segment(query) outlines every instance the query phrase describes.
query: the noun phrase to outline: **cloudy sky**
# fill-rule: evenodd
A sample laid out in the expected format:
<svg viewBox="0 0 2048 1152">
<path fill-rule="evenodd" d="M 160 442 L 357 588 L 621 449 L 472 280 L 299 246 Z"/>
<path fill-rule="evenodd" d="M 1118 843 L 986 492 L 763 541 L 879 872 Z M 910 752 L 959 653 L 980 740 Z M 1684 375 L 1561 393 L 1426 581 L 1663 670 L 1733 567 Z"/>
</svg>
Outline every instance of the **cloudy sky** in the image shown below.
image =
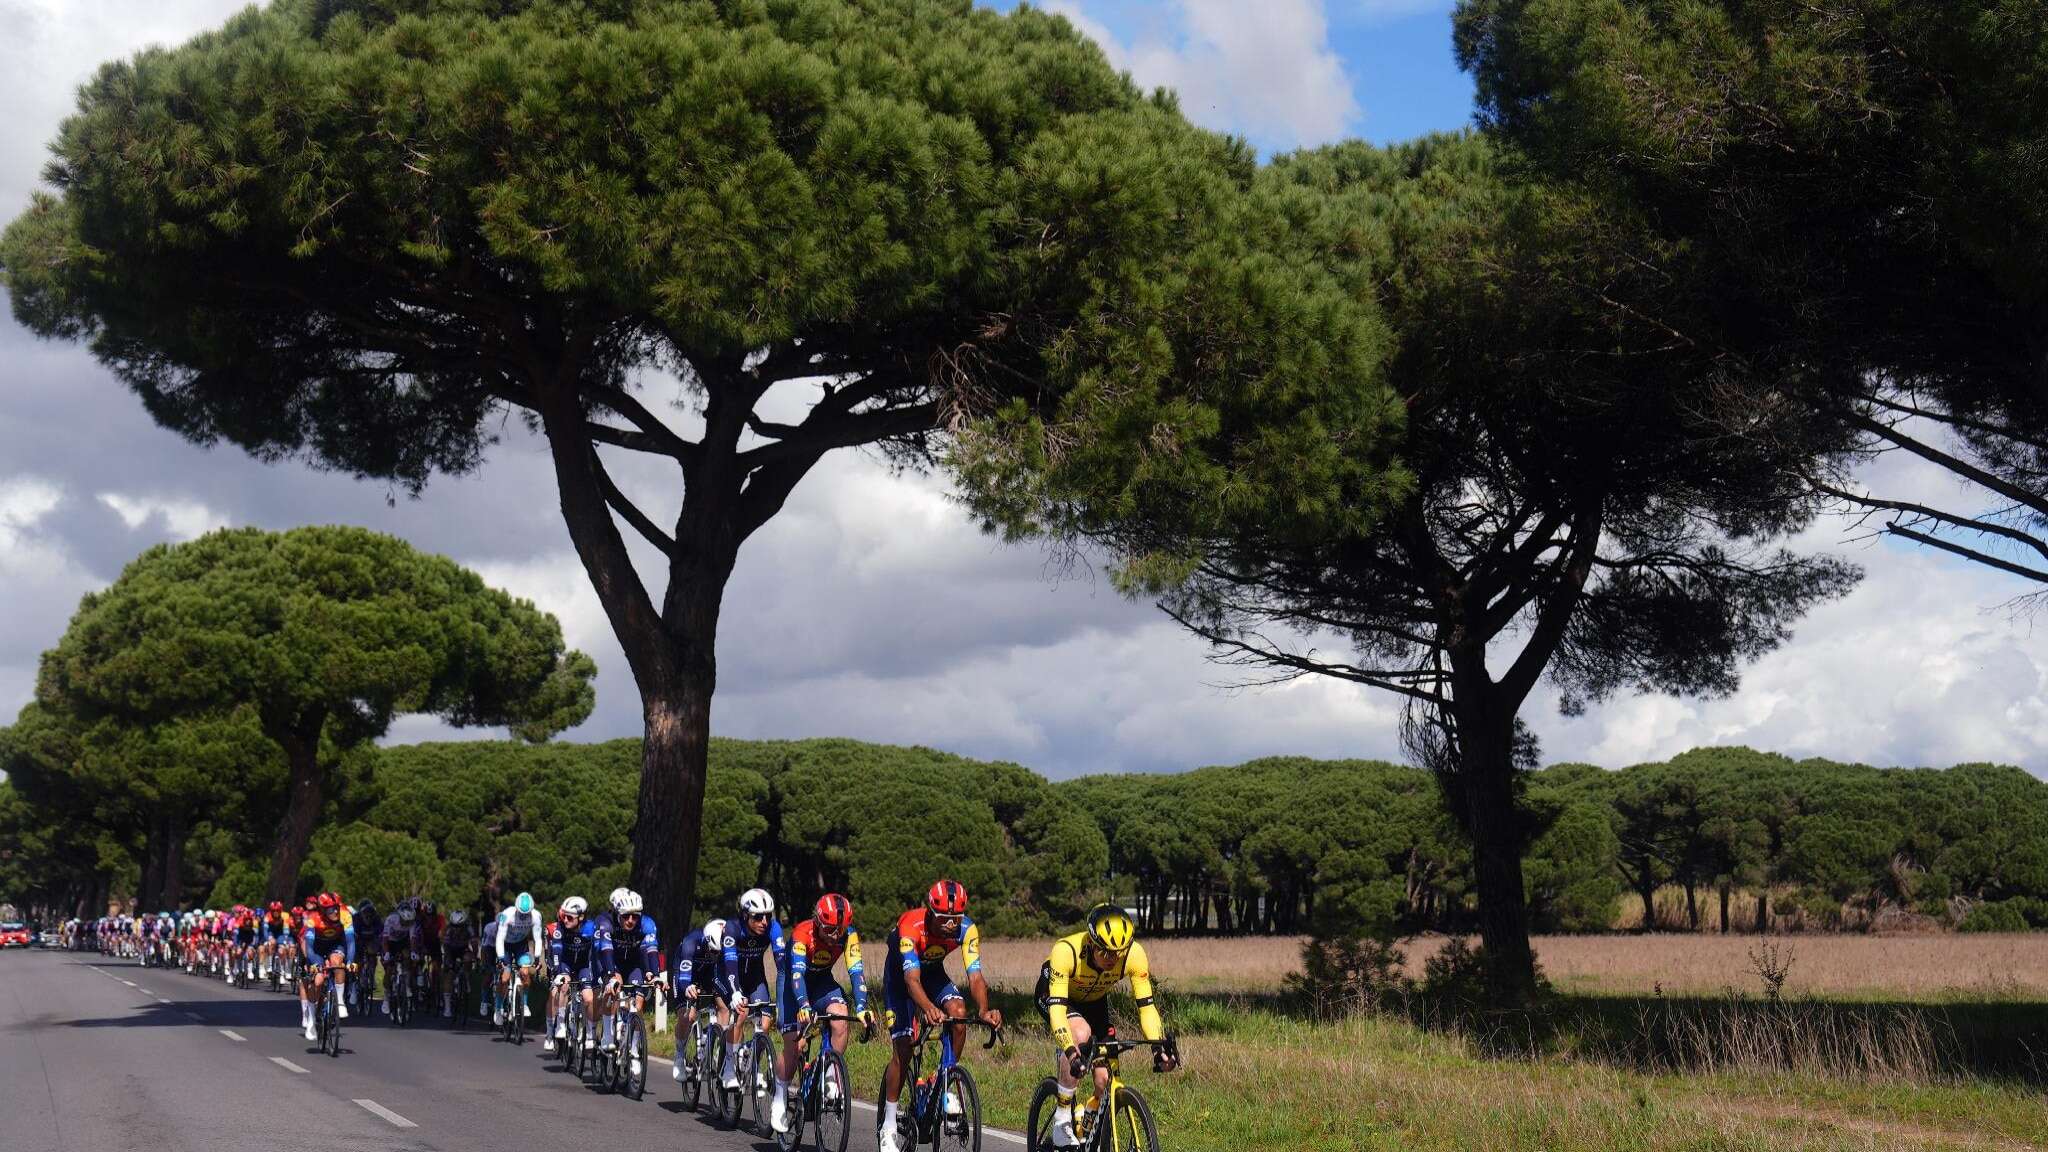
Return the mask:
<svg viewBox="0 0 2048 1152">
<path fill-rule="evenodd" d="M 1393 701 L 1332 681 L 1243 690 L 1150 606 L 1124 602 L 1090 574 L 1057 573 L 1035 548 L 1004 548 L 975 533 L 938 481 L 896 476 L 860 455 L 843 454 L 812 473 L 779 519 L 746 546 L 726 601 L 715 731 L 743 737 L 842 735 L 1012 759 L 1056 776 L 1112 769 L 1171 769 L 1271 754 L 1396 756 Z M 635 734 L 639 716 L 629 677 L 562 529 L 542 452 L 514 423 L 479 474 L 435 480 L 421 499 L 298 465 L 262 466 L 233 449 L 200 449 L 157 427 L 120 385 L 78 348 L 40 343 L 0 317 L 0 718 L 30 698 L 37 654 L 57 640 L 80 594 L 109 582 L 139 549 L 227 525 L 361 524 L 450 556 L 559 615 L 571 641 L 599 660 L 599 709 L 575 740 Z M 2003 606 L 2028 589 L 2016 581 L 1931 554 L 1868 541 L 1831 522 L 1806 533 L 1799 546 L 1847 553 L 1870 570 L 1857 592 L 1805 620 L 1794 643 L 1754 666 L 1737 696 L 1724 700 L 1623 699 L 1568 720 L 1542 700 L 1529 709 L 1549 760 L 1584 759 L 1615 767 L 1718 742 L 1895 765 L 2000 759 L 2048 776 L 2048 639 Z M 1143 84 L 1175 87 L 1194 120 L 1246 136 L 1267 152 L 1359 134 L 1383 142 L 1467 122 L 1472 88 L 1451 62 L 1445 0 L 1051 0 Z M 0 213 L 23 207 L 73 89 L 100 60 L 200 31 L 241 5 L 230 0 L 0 0 Z M 1884 462 L 1886 485 L 1936 497 L 1953 491 L 1941 476 Z M 435 721 L 406 720 L 396 739 L 445 735 Z"/>
</svg>

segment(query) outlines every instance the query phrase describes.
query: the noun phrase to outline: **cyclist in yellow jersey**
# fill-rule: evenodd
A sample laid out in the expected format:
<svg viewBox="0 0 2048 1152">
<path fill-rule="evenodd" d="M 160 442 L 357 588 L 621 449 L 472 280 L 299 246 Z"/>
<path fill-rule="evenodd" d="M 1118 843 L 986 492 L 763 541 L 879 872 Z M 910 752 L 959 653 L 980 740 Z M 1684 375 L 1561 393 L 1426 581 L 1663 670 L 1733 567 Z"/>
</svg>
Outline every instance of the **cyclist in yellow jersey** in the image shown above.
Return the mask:
<svg viewBox="0 0 2048 1152">
<path fill-rule="evenodd" d="M 1147 1040 L 1165 1039 L 1163 1020 L 1154 1003 L 1149 964 L 1143 947 L 1134 941 L 1135 927 L 1125 911 L 1113 905 L 1101 904 L 1089 912 L 1087 929 L 1057 940 L 1043 966 L 1036 990 L 1037 1007 L 1046 1014 L 1058 1055 L 1055 1072 L 1060 1109 L 1050 1137 L 1054 1147 L 1073 1147 L 1079 1143 L 1069 1118 L 1076 1082 L 1085 1064 L 1080 1046 L 1110 1033 L 1107 996 L 1127 978 L 1138 1008 L 1140 1029 Z M 1108 1069 L 1096 1068 L 1095 1077 L 1098 1098 L 1109 1091 Z M 1160 1052 L 1154 1067 L 1169 1072 L 1178 1062 L 1171 1056 Z"/>
</svg>

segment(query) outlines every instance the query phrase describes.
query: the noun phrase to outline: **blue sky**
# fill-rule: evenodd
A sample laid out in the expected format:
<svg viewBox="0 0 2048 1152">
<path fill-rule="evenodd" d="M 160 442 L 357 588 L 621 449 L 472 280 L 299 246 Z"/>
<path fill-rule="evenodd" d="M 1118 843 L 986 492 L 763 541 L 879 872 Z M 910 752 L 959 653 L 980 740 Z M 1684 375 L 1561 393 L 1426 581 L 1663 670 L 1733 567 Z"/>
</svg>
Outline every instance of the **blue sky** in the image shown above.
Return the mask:
<svg viewBox="0 0 2048 1152">
<path fill-rule="evenodd" d="M 1468 124 L 1473 90 L 1470 78 L 1456 67 L 1450 41 L 1450 0 L 1035 0 L 1039 6 L 1066 14 L 1104 45 L 1114 62 L 1148 86 L 1164 84 L 1180 91 L 1189 116 L 1206 126 L 1246 136 L 1266 154 L 1351 136 L 1387 143 Z"/>
</svg>

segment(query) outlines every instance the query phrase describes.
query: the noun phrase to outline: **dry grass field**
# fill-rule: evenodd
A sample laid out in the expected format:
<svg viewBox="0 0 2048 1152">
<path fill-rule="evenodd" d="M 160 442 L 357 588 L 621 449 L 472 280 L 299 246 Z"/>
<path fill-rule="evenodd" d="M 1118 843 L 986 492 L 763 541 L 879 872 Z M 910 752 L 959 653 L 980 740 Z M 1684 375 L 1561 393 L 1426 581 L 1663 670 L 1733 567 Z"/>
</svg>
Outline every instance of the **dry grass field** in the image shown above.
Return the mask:
<svg viewBox="0 0 2048 1152">
<path fill-rule="evenodd" d="M 1785 995 L 1827 997 L 1998 1000 L 2048 995 L 2048 933 L 2015 935 L 1971 934 L 1748 936 L 1674 933 L 1670 934 L 1538 937 L 1534 944 L 1545 972 L 1561 990 L 1582 992 L 1718 994 L 1730 989 L 1754 995 L 1763 990 L 1747 955 L 1764 938 L 1789 951 L 1793 958 Z M 1154 968 L 1174 988 L 1187 992 L 1264 992 L 1278 989 L 1283 976 L 1298 967 L 1300 938 L 1158 938 L 1145 942 Z M 993 982 L 1015 990 L 1030 990 L 1048 946 L 1044 940 L 991 940 L 984 945 L 984 963 Z M 1423 937 L 1405 943 L 1410 970 L 1419 977 L 1423 960 L 1441 946 L 1442 937 Z"/>
</svg>

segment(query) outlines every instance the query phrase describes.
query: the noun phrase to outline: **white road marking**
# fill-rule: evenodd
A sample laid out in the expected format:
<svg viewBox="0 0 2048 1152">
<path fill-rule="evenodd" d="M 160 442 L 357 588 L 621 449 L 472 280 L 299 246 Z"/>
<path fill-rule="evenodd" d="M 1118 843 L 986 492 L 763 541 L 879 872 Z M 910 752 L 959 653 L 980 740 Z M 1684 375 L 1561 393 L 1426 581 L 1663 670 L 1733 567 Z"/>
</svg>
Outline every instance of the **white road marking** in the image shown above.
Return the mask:
<svg viewBox="0 0 2048 1152">
<path fill-rule="evenodd" d="M 415 1123 L 369 1099 L 354 1099 L 353 1102 L 384 1119 L 399 1128 L 411 1128 L 418 1127 Z"/>
<path fill-rule="evenodd" d="M 227 1029 L 219 1029 L 218 1031 L 223 1035 L 236 1042 L 246 1042 L 246 1038 L 233 1030 Z"/>
<path fill-rule="evenodd" d="M 142 994 L 150 996 L 154 996 L 153 991 L 148 989 L 137 986 L 137 990 Z"/>
<path fill-rule="evenodd" d="M 188 1018 L 196 1022 L 203 1022 L 203 1017 L 197 1013 L 188 1011 L 184 1013 Z"/>
<path fill-rule="evenodd" d="M 121 982 L 125 985 L 132 988 L 137 987 L 136 983 L 130 980 L 122 979 Z"/>
<path fill-rule="evenodd" d="M 158 1003 L 165 1005 L 169 1005 L 173 1002 L 167 998 L 158 998 Z"/>
<path fill-rule="evenodd" d="M 270 1061 L 292 1072 L 299 1074 L 309 1074 L 308 1070 L 283 1057 L 271 1056 Z"/>
</svg>

